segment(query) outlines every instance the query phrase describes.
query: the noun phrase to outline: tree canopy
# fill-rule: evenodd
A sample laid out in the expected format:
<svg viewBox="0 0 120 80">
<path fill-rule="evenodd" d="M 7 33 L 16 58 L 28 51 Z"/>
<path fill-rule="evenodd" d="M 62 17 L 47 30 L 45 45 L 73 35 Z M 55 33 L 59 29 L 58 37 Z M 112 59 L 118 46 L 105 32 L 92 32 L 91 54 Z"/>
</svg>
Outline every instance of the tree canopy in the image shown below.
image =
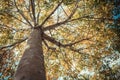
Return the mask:
<svg viewBox="0 0 120 80">
<path fill-rule="evenodd" d="M 118 80 L 120 76 L 120 52 L 119 54 L 120 48 L 120 42 L 119 44 L 120 38 L 119 26 L 120 16 L 119 18 L 120 13 L 119 9 L 120 5 L 115 2 L 111 0 L 1 0 L 0 3 L 0 80 L 12 80 L 16 69 L 19 63 L 20 59 L 24 52 L 27 47 L 26 42 L 30 34 L 33 29 L 39 29 L 41 26 L 42 36 L 42 43 L 46 73 L 47 80 L 103 80 Z"/>
</svg>

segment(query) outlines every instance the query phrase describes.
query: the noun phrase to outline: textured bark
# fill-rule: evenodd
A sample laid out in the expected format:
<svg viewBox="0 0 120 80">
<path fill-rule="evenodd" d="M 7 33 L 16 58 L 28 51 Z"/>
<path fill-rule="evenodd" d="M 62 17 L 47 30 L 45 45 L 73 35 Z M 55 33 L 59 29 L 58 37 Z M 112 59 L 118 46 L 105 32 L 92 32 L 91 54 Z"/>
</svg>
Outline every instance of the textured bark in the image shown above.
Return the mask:
<svg viewBox="0 0 120 80">
<path fill-rule="evenodd" d="M 46 80 L 46 74 L 44 64 L 44 59 L 42 45 L 42 40 L 41 31 L 37 29 L 34 29 L 31 34 L 29 39 L 28 40 L 27 44 L 28 46 L 28 47 L 25 51 L 21 59 L 16 72 L 14 78 L 14 80 Z"/>
</svg>

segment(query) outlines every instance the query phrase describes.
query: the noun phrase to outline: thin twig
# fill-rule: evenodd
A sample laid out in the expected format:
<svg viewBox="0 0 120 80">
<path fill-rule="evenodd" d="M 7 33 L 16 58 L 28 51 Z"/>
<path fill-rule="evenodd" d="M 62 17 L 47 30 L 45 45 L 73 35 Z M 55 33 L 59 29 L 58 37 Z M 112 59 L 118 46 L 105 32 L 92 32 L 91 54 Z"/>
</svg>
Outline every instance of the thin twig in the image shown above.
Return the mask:
<svg viewBox="0 0 120 80">
<path fill-rule="evenodd" d="M 25 38 L 20 40 L 16 42 L 15 42 L 12 44 L 0 47 L 0 50 L 11 47 L 21 43 L 28 39 L 29 38 Z"/>
<path fill-rule="evenodd" d="M 27 23 L 28 21 L 28 23 L 32 28 L 33 26 L 32 25 L 22 12 L 20 10 L 17 5 L 15 0 L 14 1 L 14 3 L 16 8 L 19 13 L 26 21 Z"/>
<path fill-rule="evenodd" d="M 43 26 L 46 22 L 51 16 L 58 8 L 62 3 L 64 1 L 62 0 L 55 8 L 45 19 L 40 26 Z"/>
<path fill-rule="evenodd" d="M 32 21 L 32 19 L 33 19 L 31 14 L 30 7 L 30 0 L 29 2 L 28 9 L 26 4 L 25 7 L 27 10 Z"/>
<path fill-rule="evenodd" d="M 6 14 L 19 21 L 23 23 L 24 24 L 29 25 L 27 23 L 21 20 L 13 15 L 6 12 Z M 4 16 L 5 16 L 5 14 L 1 14 Z"/>
<path fill-rule="evenodd" d="M 0 28 L 12 30 L 15 30 L 16 32 L 16 29 L 5 24 L 0 24 Z"/>
<path fill-rule="evenodd" d="M 62 9 L 66 15 L 67 16 L 69 16 L 62 6 L 61 7 Z"/>
</svg>

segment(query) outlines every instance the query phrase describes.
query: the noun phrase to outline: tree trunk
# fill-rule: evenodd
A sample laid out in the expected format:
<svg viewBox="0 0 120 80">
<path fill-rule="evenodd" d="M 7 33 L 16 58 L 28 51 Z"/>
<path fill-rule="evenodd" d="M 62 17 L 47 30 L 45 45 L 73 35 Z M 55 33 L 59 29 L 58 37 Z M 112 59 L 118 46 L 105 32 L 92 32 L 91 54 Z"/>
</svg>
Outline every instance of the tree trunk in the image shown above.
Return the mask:
<svg viewBox="0 0 120 80">
<path fill-rule="evenodd" d="M 25 51 L 21 59 L 16 72 L 14 78 L 14 80 L 46 80 L 46 74 L 44 64 L 44 59 L 42 45 L 42 38 L 41 34 L 42 36 L 40 29 L 38 30 L 39 29 L 34 29 L 31 34 L 29 38 L 27 43 L 28 47 Z"/>
</svg>

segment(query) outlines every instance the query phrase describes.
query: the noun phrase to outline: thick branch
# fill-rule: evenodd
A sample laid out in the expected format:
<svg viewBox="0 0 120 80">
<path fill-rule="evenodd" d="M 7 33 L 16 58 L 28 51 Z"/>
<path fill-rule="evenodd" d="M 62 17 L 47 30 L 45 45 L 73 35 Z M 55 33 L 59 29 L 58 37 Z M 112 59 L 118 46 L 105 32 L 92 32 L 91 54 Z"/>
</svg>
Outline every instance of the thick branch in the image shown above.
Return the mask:
<svg viewBox="0 0 120 80">
<path fill-rule="evenodd" d="M 58 27 L 61 25 L 62 25 L 68 22 L 67 20 L 63 21 L 52 25 L 46 26 L 48 27 L 43 28 L 43 31 L 45 31 L 57 28 Z"/>
<path fill-rule="evenodd" d="M 56 48 L 49 46 L 45 40 L 43 40 L 43 41 L 45 45 L 48 49 L 49 51 L 49 49 L 54 50 L 56 50 Z"/>
<path fill-rule="evenodd" d="M 76 11 L 78 6 L 76 4 L 76 6 L 73 10 L 71 14 L 69 15 L 67 19 L 58 23 L 51 25 L 48 26 L 42 29 L 45 31 L 48 30 L 53 29 L 60 26 L 61 25 L 67 23 L 69 21 Z"/>
<path fill-rule="evenodd" d="M 98 18 L 87 16 L 83 16 L 81 17 L 69 20 L 66 20 L 52 25 L 46 26 L 47 27 L 43 28 L 43 31 L 51 30 L 56 28 L 59 27 L 59 26 L 64 24 L 70 22 L 82 19 L 87 19 L 85 18 L 89 19 L 88 18 L 92 20 L 106 20 L 113 21 L 113 19 L 111 18 Z"/>
<path fill-rule="evenodd" d="M 39 9 L 37 16 L 36 22 L 37 26 L 39 23 L 39 18 L 41 10 Z"/>
<path fill-rule="evenodd" d="M 35 13 L 36 15 L 35 10 L 35 1 L 34 0 L 30 0 L 32 9 L 32 13 L 33 17 L 34 27 L 36 24 L 36 18 Z"/>
<path fill-rule="evenodd" d="M 87 38 L 86 38 L 73 42 L 74 43 L 63 44 L 58 41 L 57 41 L 53 38 L 45 34 L 43 34 L 43 36 L 45 39 L 58 46 L 65 47 L 71 46 L 76 44 L 85 40 L 88 40 L 92 38 L 94 36 Z"/>
<path fill-rule="evenodd" d="M 47 40 L 48 41 L 49 41 L 54 44 L 58 46 L 60 46 L 64 47 L 65 46 L 61 44 L 61 43 L 57 41 L 53 38 L 45 34 L 43 34 L 43 38 Z"/>
<path fill-rule="evenodd" d="M 15 42 L 12 44 L 0 47 L 0 50 L 7 48 L 12 47 L 23 42 L 29 38 L 25 38 L 20 40 L 16 42 Z"/>
<path fill-rule="evenodd" d="M 62 47 L 67 48 L 65 47 L 70 47 L 71 50 L 75 52 L 79 52 L 80 54 L 80 50 L 83 50 L 85 48 L 76 49 L 72 48 L 72 45 L 74 45 L 85 40 L 88 40 L 92 38 L 93 36 L 88 38 L 82 39 L 75 42 L 66 44 L 62 44 L 61 42 L 57 41 L 53 38 L 45 34 L 43 34 L 43 38 L 47 40 L 48 41 L 49 41 L 54 44 L 58 46 L 58 47 Z"/>
</svg>

